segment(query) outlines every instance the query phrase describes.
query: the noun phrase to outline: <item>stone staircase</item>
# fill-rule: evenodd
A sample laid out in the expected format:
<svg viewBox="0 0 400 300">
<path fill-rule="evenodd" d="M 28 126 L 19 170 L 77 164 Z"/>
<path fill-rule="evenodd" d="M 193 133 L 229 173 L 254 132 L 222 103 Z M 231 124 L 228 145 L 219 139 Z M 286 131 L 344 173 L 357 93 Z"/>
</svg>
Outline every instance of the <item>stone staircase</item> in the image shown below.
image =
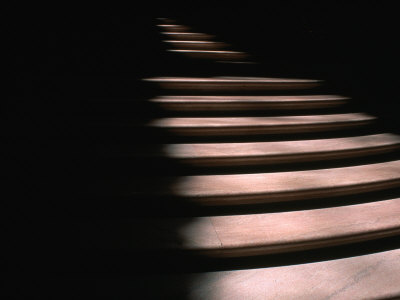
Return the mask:
<svg viewBox="0 0 400 300">
<path fill-rule="evenodd" d="M 245 53 L 232 50 L 230 46 L 207 34 L 192 32 L 190 28 L 169 19 L 159 19 L 159 27 L 170 55 L 214 63 L 222 68 L 227 65 L 238 67 L 238 75 L 210 70 L 210 76 L 176 76 L 172 69 L 171 76 L 144 78 L 144 82 L 159 92 L 146 102 L 155 112 L 151 119 L 138 123 L 133 120 L 134 114 L 95 127 L 99 134 L 114 138 L 114 142 L 99 144 L 96 150 L 102 172 L 89 186 L 88 198 L 110 204 L 108 212 L 119 217 L 79 223 L 82 250 L 87 271 L 125 274 L 114 278 L 96 278 L 94 288 L 104 295 L 133 295 L 141 291 L 146 299 L 394 299 L 400 296 L 400 136 L 380 130 L 376 117 L 359 111 L 348 96 L 336 95 L 322 79 L 251 77 L 251 71 L 261 67 Z M 139 136 L 141 143 L 131 141 Z"/>
</svg>

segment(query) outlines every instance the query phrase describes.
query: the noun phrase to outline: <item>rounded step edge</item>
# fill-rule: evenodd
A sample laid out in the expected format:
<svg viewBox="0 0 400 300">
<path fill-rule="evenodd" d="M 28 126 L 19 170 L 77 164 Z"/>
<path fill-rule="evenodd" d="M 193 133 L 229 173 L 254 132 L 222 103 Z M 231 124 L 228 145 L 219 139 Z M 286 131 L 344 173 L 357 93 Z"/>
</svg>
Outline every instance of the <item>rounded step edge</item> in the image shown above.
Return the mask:
<svg viewBox="0 0 400 300">
<path fill-rule="evenodd" d="M 159 24 L 158 27 L 166 32 L 188 32 L 191 30 L 190 27 L 182 25 L 174 24 Z"/>
<path fill-rule="evenodd" d="M 230 46 L 226 43 L 214 41 L 190 41 L 168 40 L 164 40 L 164 42 L 170 45 L 175 49 L 186 50 L 221 50 L 226 48 Z"/>
<path fill-rule="evenodd" d="M 285 300 L 298 299 L 304 300 L 313 299 L 317 300 L 328 299 L 336 300 L 341 299 L 400 299 L 400 249 L 396 249 L 364 255 L 331 260 L 274 267 L 264 267 L 240 269 L 234 269 L 226 271 L 188 272 L 181 274 L 170 273 L 161 275 L 151 274 L 141 274 L 137 280 L 141 283 L 138 288 L 143 290 L 143 294 L 149 295 L 150 299 L 175 298 L 180 294 L 184 300 L 189 294 L 191 300 L 235 300 L 252 299 L 273 300 L 280 299 Z M 137 294 L 137 288 L 132 292 L 132 280 L 124 280 L 119 278 L 116 282 L 118 289 L 101 289 L 101 293 L 115 297 L 115 293 L 125 296 L 131 292 L 133 296 Z M 157 289 L 150 289 L 142 287 L 155 286 L 155 282 L 159 283 Z M 106 284 L 102 283 L 96 285 L 102 287 Z"/>
<path fill-rule="evenodd" d="M 327 160 L 335 160 L 347 158 L 358 158 L 394 152 L 400 150 L 400 137 L 394 134 L 386 133 L 348 137 L 306 140 L 261 142 L 223 143 L 193 143 L 165 144 L 134 146 L 112 146 L 104 148 L 100 146 L 95 150 L 98 157 L 105 159 L 137 159 L 141 160 L 152 159 L 170 159 L 180 164 L 192 167 L 205 167 L 260 166 Z"/>
<path fill-rule="evenodd" d="M 276 134 L 305 133 L 352 129 L 372 124 L 376 121 L 375 117 L 359 113 L 349 113 L 347 114 L 317 115 L 309 116 L 257 117 L 224 117 L 204 118 L 200 117 L 196 118 L 161 118 L 150 121 L 147 125 L 150 128 L 156 128 L 178 136 L 230 136 L 253 135 Z"/>
<path fill-rule="evenodd" d="M 167 50 L 172 53 L 176 53 L 184 55 L 188 57 L 201 59 L 224 60 L 243 60 L 248 58 L 248 55 L 245 53 L 236 51 L 216 50 L 183 50 L 169 49 L 171 50 Z"/>
<path fill-rule="evenodd" d="M 305 200 L 330 198 L 335 197 L 367 193 L 400 187 L 400 160 L 364 165 L 326 169 L 317 169 L 302 171 L 242 174 L 224 175 L 205 175 L 169 176 L 160 177 L 154 176 L 144 176 L 114 180 L 103 180 L 92 182 L 88 188 L 88 196 L 99 198 L 110 197 L 132 199 L 170 199 L 188 205 L 194 205 L 200 207 L 231 207 L 241 205 L 252 205 Z"/>
<path fill-rule="evenodd" d="M 204 78 L 186 77 L 157 77 L 155 78 L 147 78 L 142 80 L 153 83 L 158 85 L 162 88 L 170 90 L 206 91 L 252 91 L 285 90 L 310 89 L 323 86 L 323 80 L 305 79 L 266 78 L 260 77 L 253 78 L 243 77 L 208 77 Z"/>
<path fill-rule="evenodd" d="M 162 146 L 163 156 L 174 159 L 185 165 L 206 167 L 221 166 L 234 166 L 267 165 L 289 163 L 304 162 L 365 156 L 386 153 L 400 149 L 400 137 L 392 134 L 378 134 L 374 135 L 327 139 L 298 141 L 266 142 L 244 143 L 188 144 L 167 144 Z"/>
<path fill-rule="evenodd" d="M 207 34 L 203 33 L 191 32 L 161 32 L 166 38 L 170 40 L 189 41 L 195 40 L 200 41 L 204 41 L 213 40 L 215 37 L 212 35 Z"/>
<path fill-rule="evenodd" d="M 140 218 L 133 220 L 99 225 L 107 227 L 108 235 L 100 239 L 91 233 L 91 226 L 82 231 L 88 243 L 96 248 L 120 248 L 119 244 L 111 243 L 115 236 L 120 236 L 120 232 L 130 232 L 131 240 L 123 244 L 122 248 L 127 248 L 136 251 L 160 251 L 164 250 L 187 251 L 193 254 L 209 257 L 246 257 L 278 254 L 345 245 L 400 235 L 400 198 L 387 200 L 344 206 L 297 211 L 243 215 L 211 216 L 188 218 Z"/>
<path fill-rule="evenodd" d="M 265 110 L 284 110 L 305 109 L 326 108 L 339 107 L 349 102 L 350 98 L 336 95 L 302 95 L 290 96 L 159 96 L 148 100 L 165 110 L 174 111 L 222 111 Z"/>
</svg>

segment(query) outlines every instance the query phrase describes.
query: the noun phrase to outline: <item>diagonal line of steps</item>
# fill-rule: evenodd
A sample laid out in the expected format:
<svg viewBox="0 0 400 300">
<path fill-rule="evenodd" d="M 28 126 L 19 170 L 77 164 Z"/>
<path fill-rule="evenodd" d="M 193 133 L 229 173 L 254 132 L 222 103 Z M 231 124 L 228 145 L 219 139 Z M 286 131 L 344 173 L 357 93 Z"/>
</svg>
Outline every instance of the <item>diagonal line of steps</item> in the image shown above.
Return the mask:
<svg viewBox="0 0 400 300">
<path fill-rule="evenodd" d="M 176 77 L 172 69 L 169 77 L 153 77 L 142 80 L 159 87 L 165 93 L 152 98 L 147 101 L 162 111 L 143 127 L 164 136 L 163 144 L 153 140 L 146 146 L 156 151 L 143 153 L 124 144 L 119 155 L 124 159 L 133 156 L 143 160 L 149 175 L 134 171 L 122 178 L 102 179 L 89 185 L 89 198 L 98 200 L 111 199 L 117 203 L 143 204 L 151 208 L 151 216 L 121 220 L 114 219 L 93 224 L 82 224 L 81 233 L 85 248 L 92 255 L 94 249 L 105 249 L 105 253 L 124 253 L 139 260 L 149 257 L 171 260 L 170 265 L 176 267 L 190 261 L 188 268 L 196 267 L 208 258 L 215 262 L 226 261 L 225 272 L 215 272 L 215 266 L 208 266 L 213 272 L 203 272 L 193 275 L 193 282 L 185 287 L 185 293 L 194 299 L 276 299 L 282 298 L 297 299 L 307 295 L 307 299 L 337 298 L 352 299 L 396 297 L 400 295 L 400 254 L 398 249 L 360 256 L 297 265 L 301 260 L 301 254 L 336 250 L 342 246 L 361 246 L 369 242 L 379 243 L 385 239 L 400 237 L 400 200 L 393 190 L 400 188 L 400 159 L 384 155 L 390 152 L 397 154 L 400 147 L 400 137 L 371 127 L 378 125 L 377 118 L 363 113 L 346 112 L 348 97 L 320 93 L 325 86 L 323 80 L 261 77 Z M 189 32 L 190 28 L 178 25 L 173 20 L 159 19 L 167 41 L 176 53 L 211 53 L 224 45 L 208 41 L 214 36 Z M 150 159 L 159 156 L 171 161 L 171 165 L 186 164 L 192 171 L 179 176 L 180 172 L 162 173 L 159 165 Z M 284 262 L 275 268 L 265 268 L 264 262 L 274 260 L 280 253 L 297 255 L 294 261 Z M 255 165 L 265 166 L 286 163 L 289 170 L 281 171 L 253 170 Z M 246 258 L 258 260 L 253 269 L 241 270 L 235 263 Z M 169 207 L 184 209 L 172 217 L 163 211 L 161 216 L 154 211 Z M 173 280 L 174 270 L 167 270 L 166 286 L 183 284 Z M 301 161 L 308 162 L 317 161 L 308 169 L 294 164 Z M 311 109 L 300 115 L 288 115 L 288 110 Z M 230 171 L 229 166 L 244 166 L 246 172 Z M 363 161 L 358 158 L 374 155 L 381 159 Z M 215 166 L 223 167 L 229 173 L 215 173 Z M 186 205 L 202 211 L 198 214 L 186 210 Z M 279 116 L 265 116 L 264 113 L 278 110 Z M 345 158 L 354 158 L 354 163 L 341 165 Z M 323 160 L 332 160 L 335 166 L 325 167 Z M 309 132 L 315 134 L 310 137 L 291 138 Z M 328 112 L 333 107 L 344 110 L 334 114 Z M 185 143 L 176 143 L 177 136 L 183 136 Z M 327 109 L 322 113 L 314 113 L 313 108 Z M 214 112 L 226 113 L 221 117 L 212 117 Z M 283 205 L 278 211 L 270 208 L 279 204 Z M 281 135 L 283 140 L 274 142 L 274 137 Z M 206 167 L 207 173 L 198 172 L 201 167 Z M 311 200 L 316 204 L 311 207 L 305 204 Z M 346 201 L 346 197 L 354 197 L 358 200 Z M 373 199 L 367 197 L 369 192 L 374 192 Z M 203 143 L 196 142 L 199 137 L 204 138 Z M 361 128 L 369 133 L 352 130 Z M 327 138 L 333 132 L 339 136 Z M 231 137 L 231 142 L 226 142 L 225 137 Z M 299 96 L 304 89 L 308 94 Z M 261 118 L 256 111 L 263 113 Z"/>
<path fill-rule="evenodd" d="M 200 33 L 194 33 L 190 32 L 190 28 L 188 27 L 175 24 L 160 24 L 159 27 L 165 31 L 160 32 L 170 38 L 164 41 L 175 48 L 167 50 L 170 52 L 179 53 L 191 58 L 196 58 L 212 60 L 216 62 L 234 62 L 249 63 L 248 58 L 250 56 L 243 52 L 223 50 L 221 49 L 228 47 L 228 44 L 210 41 L 216 37 Z"/>
</svg>

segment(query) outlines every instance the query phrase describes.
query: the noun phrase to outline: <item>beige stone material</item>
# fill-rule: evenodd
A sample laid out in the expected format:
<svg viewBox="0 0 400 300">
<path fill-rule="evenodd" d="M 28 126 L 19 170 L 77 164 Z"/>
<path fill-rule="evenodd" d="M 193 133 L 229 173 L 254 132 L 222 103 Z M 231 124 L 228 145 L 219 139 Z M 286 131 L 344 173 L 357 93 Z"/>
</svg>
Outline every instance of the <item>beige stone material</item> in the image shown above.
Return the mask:
<svg viewBox="0 0 400 300">
<path fill-rule="evenodd" d="M 199 40 L 201 41 L 206 40 L 210 40 L 214 38 L 214 36 L 202 33 L 184 32 L 162 32 L 168 39 L 177 40 Z"/>
<path fill-rule="evenodd" d="M 272 78 L 256 77 L 206 77 L 202 78 L 196 77 L 157 77 L 153 78 L 143 79 L 146 81 L 153 82 L 166 89 L 186 90 L 217 91 L 232 91 L 247 90 L 245 91 L 256 90 L 299 89 L 307 89 L 317 87 L 322 84 L 322 80 L 304 79 Z"/>
<path fill-rule="evenodd" d="M 400 186 L 400 160 L 387 162 L 348 167 L 287 172 L 222 175 L 205 175 L 176 177 L 170 187 L 173 194 L 182 197 L 188 201 L 192 201 L 202 205 L 227 205 L 257 203 L 264 203 L 315 198 L 351 194 Z"/>
<path fill-rule="evenodd" d="M 241 300 L 245 299 L 260 300 L 276 299 L 285 300 L 310 300 L 338 300 L 361 299 L 365 300 L 380 299 L 400 299 L 400 249 L 378 253 L 328 261 L 278 267 L 227 271 L 223 272 L 213 272 L 185 275 L 186 278 L 190 278 L 190 283 L 188 299 L 195 300 L 205 299 L 210 300 Z"/>
<path fill-rule="evenodd" d="M 163 40 L 170 45 L 175 49 L 198 50 L 221 50 L 229 46 L 228 44 L 220 42 L 212 41 L 190 41 L 182 40 L 184 41 L 174 40 Z"/>
<path fill-rule="evenodd" d="M 213 143 L 191 144 L 171 144 L 163 146 L 164 156 L 176 159 L 186 164 L 191 165 L 208 166 L 268 164 L 281 163 L 283 162 L 290 163 L 323 159 L 336 159 L 344 157 L 360 156 L 379 153 L 383 153 L 400 148 L 400 137 L 393 134 L 375 134 L 377 135 L 357 136 L 353 137 L 310 140 L 271 142 L 233 143 Z"/>
<path fill-rule="evenodd" d="M 336 107 L 344 104 L 350 99 L 346 97 L 333 95 L 308 95 L 306 96 L 160 96 L 149 100 L 149 101 L 157 104 L 165 109 L 180 111 L 194 111 L 198 110 L 205 111 L 222 110 L 226 111 L 237 110 L 281 109 L 291 109 L 321 108 Z"/>
<path fill-rule="evenodd" d="M 147 124 L 148 126 L 162 129 L 178 135 L 198 136 L 229 135 L 273 134 L 280 133 L 291 133 L 312 132 L 351 128 L 371 124 L 376 118 L 366 114 L 360 113 L 349 113 L 345 114 L 318 115 L 302 116 L 289 116 L 267 117 L 212 117 L 208 118 L 204 117 L 190 118 L 181 117 L 175 118 L 162 118 L 153 120 Z"/>
<path fill-rule="evenodd" d="M 223 60 L 239 60 L 244 59 L 248 57 L 248 55 L 242 52 L 235 51 L 217 50 L 195 50 L 191 49 L 187 50 L 178 50 L 172 49 L 167 51 L 170 51 L 168 52 L 179 53 L 185 55 L 189 57 L 198 58 L 208 59 Z"/>
</svg>

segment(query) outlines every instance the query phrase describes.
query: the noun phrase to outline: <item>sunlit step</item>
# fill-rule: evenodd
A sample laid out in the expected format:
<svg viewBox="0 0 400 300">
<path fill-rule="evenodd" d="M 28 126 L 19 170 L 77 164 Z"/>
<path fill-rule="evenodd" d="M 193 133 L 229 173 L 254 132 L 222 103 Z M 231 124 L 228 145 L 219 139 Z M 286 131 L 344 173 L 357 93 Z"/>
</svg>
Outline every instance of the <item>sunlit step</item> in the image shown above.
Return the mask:
<svg viewBox="0 0 400 300">
<path fill-rule="evenodd" d="M 182 32 L 162 32 L 168 39 L 177 40 L 189 41 L 196 40 L 200 40 L 200 41 L 213 39 L 215 37 L 213 36 L 208 34 L 202 33 Z"/>
<path fill-rule="evenodd" d="M 162 24 L 157 26 L 159 27 L 166 32 L 187 32 L 191 29 L 188 27 L 183 25 L 173 24 Z"/>
<path fill-rule="evenodd" d="M 223 175 L 210 175 L 177 177 L 174 184 L 170 187 L 173 195 L 204 205 L 227 205 L 274 202 L 296 200 L 303 200 L 328 196 L 337 196 L 377 190 L 400 186 L 400 160 L 388 162 L 357 166 L 327 169 L 287 172 L 247 174 Z"/>
<path fill-rule="evenodd" d="M 219 60 L 240 60 L 245 59 L 249 56 L 246 53 L 234 51 L 225 51 L 217 50 L 219 51 L 201 50 L 167 50 L 170 52 L 183 54 L 183 55 L 194 58 L 210 59 Z"/>
<path fill-rule="evenodd" d="M 348 113 L 346 114 L 317 115 L 303 116 L 289 116 L 267 117 L 222 117 L 204 118 L 200 117 L 194 118 L 164 118 L 156 119 L 148 123 L 148 127 L 161 129 L 177 135 L 188 136 L 226 136 L 267 134 L 317 132 L 350 129 L 374 123 L 372 122 L 377 118 L 361 113 Z"/>
<path fill-rule="evenodd" d="M 176 49 L 182 49 L 191 50 L 189 49 L 196 50 L 220 50 L 224 48 L 228 47 L 228 45 L 224 43 L 220 42 L 208 41 L 186 41 L 168 40 L 163 41 L 169 44 Z"/>
<path fill-rule="evenodd" d="M 258 165 L 267 165 L 283 163 L 292 163 L 354 157 L 385 153 L 400 149 L 400 137 L 392 134 L 377 134 L 373 135 L 352 137 L 312 140 L 273 142 L 237 143 L 213 143 L 191 144 L 176 144 L 164 145 L 163 150 L 165 156 L 169 158 L 173 158 L 186 165 L 195 166 L 235 166 Z"/>
<path fill-rule="evenodd" d="M 277 202 L 309 200 L 315 198 L 333 197 L 382 190 L 400 186 L 400 160 L 386 162 L 337 168 L 300 171 L 221 175 L 207 175 L 164 177 L 158 177 L 156 173 L 151 177 L 127 178 L 116 181 L 108 181 L 101 183 L 93 183 L 89 190 L 94 196 L 121 197 L 155 197 L 179 199 L 184 202 L 204 206 L 232 206 L 246 204 L 271 203 Z"/>
<path fill-rule="evenodd" d="M 160 96 L 149 100 L 156 103 L 164 109 L 175 111 L 216 111 L 255 110 L 290 109 L 303 109 L 326 108 L 337 107 L 348 102 L 349 98 L 335 95 L 308 95 L 304 96 Z"/>
<path fill-rule="evenodd" d="M 244 90 L 248 91 L 261 90 L 283 90 L 306 89 L 318 87 L 323 83 L 321 80 L 305 79 L 270 78 L 258 77 L 206 77 L 202 78 L 196 77 L 157 77 L 155 78 L 144 79 L 144 81 L 152 82 L 159 85 L 161 88 L 176 90 L 225 91 L 239 91 Z"/>
<path fill-rule="evenodd" d="M 116 227 L 110 227 L 110 230 L 115 230 L 115 236 L 119 236 L 118 231 L 131 232 L 131 247 L 144 250 L 151 249 L 174 249 L 194 252 L 205 256 L 222 257 L 234 257 L 264 255 L 297 251 L 348 244 L 396 235 L 400 233 L 400 198 L 346 206 L 285 212 L 238 215 L 198 217 L 186 218 L 141 218 L 131 221 L 127 221 Z M 146 236 L 138 234 L 144 227 L 146 231 Z M 91 239 L 90 232 L 87 232 L 87 240 Z M 103 240 L 98 243 L 110 244 Z"/>
<path fill-rule="evenodd" d="M 400 249 L 356 256 L 332 260 L 293 264 L 281 266 L 249 268 L 235 270 L 177 274 L 169 274 L 156 277 L 152 275 L 142 275 L 141 279 L 146 282 L 146 286 L 153 286 L 157 277 L 160 283 L 157 289 L 147 289 L 149 298 L 153 299 L 169 298 L 174 299 L 179 290 L 183 296 L 190 295 L 190 300 L 240 300 L 247 299 L 268 300 L 285 299 L 283 300 L 300 299 L 304 300 L 311 299 L 317 300 L 328 299 L 336 300 L 355 299 L 400 299 Z M 118 289 L 119 293 L 125 296 L 127 292 L 131 290 L 131 281 L 127 281 L 125 290 L 121 284 Z M 115 289 L 108 293 L 115 297 Z"/>
</svg>

